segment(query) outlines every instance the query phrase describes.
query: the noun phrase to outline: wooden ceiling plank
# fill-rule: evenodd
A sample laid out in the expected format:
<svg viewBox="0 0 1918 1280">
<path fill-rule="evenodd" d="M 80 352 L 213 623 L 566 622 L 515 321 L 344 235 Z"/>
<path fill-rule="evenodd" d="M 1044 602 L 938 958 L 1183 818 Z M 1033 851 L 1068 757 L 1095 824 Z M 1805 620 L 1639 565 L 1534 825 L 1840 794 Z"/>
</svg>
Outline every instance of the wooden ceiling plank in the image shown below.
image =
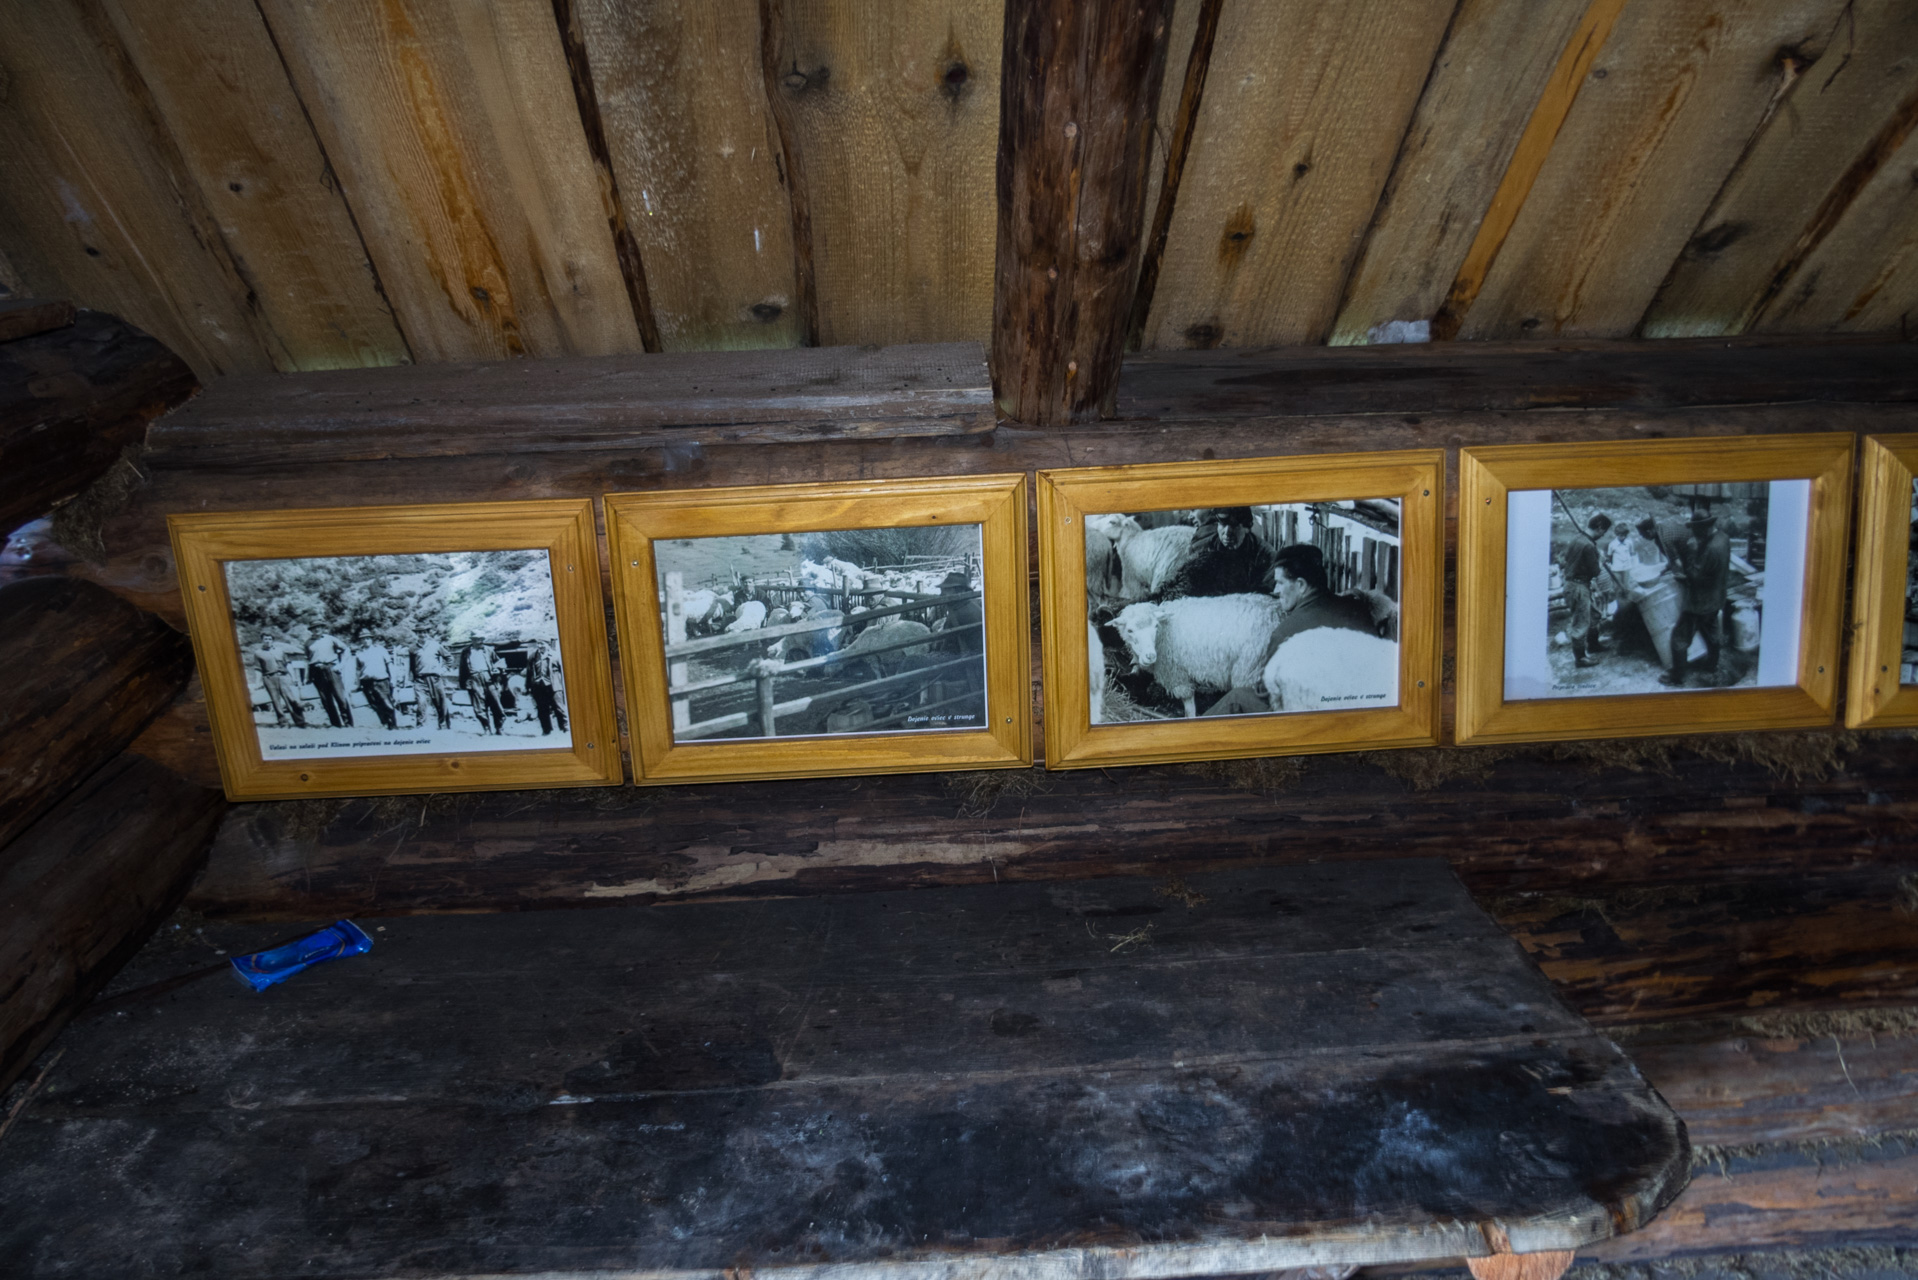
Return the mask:
<svg viewBox="0 0 1918 1280">
<path fill-rule="evenodd" d="M 1143 339 L 1147 347 L 1322 343 L 1331 332 L 1345 284 L 1455 7 L 1426 0 L 1278 0 L 1274 3 L 1228 6 L 1222 18 L 1192 151 L 1171 222 L 1161 280 Z"/>
<path fill-rule="evenodd" d="M 1762 123 L 1786 98 L 1799 68 L 1823 53 L 1844 0 L 1666 0 L 1655 4 L 1627 4 L 1573 103 L 1530 192 L 1457 331 L 1459 338 L 1582 336 L 1609 337 L 1631 334 L 1711 201 Z"/>
<path fill-rule="evenodd" d="M 1573 69 L 1598 48 L 1624 0 L 1463 0 L 1421 98 L 1329 340 L 1334 346 L 1366 343 L 1373 328 L 1395 321 L 1430 320 L 1437 315 L 1487 220 L 1506 231 L 1548 150 L 1584 72 Z M 1536 153 L 1520 158 L 1521 139 Z"/>
<path fill-rule="evenodd" d="M 1789 334 L 1828 332 L 1893 332 L 1908 338 L 1918 333 L 1918 181 L 1918 134 L 1916 130 L 1860 190 L 1831 231 L 1807 253 L 1791 278 L 1751 326 L 1755 332 Z"/>
<path fill-rule="evenodd" d="M 483 6 L 444 0 L 332 0 L 320 6 L 292 0 L 262 0 L 261 6 L 362 230 L 399 323 L 416 356 L 424 360 L 637 352 L 641 343 L 571 86 L 564 51 L 549 0 L 496 0 Z"/>
<path fill-rule="evenodd" d="M 665 351 L 791 347 L 801 341 L 790 215 L 761 83 L 757 0 L 573 0 L 593 75 L 594 90 L 623 207 L 642 260 L 661 347 Z"/>
<path fill-rule="evenodd" d="M 1852 200 L 1900 147 L 1918 121 L 1918 7 L 1905 0 L 1854 0 L 1822 57 L 1803 72 L 1785 107 L 1773 113 L 1756 141 L 1705 214 L 1644 319 L 1640 330 L 1645 337 L 1710 336 L 1745 332 L 1841 220 Z"/>
<path fill-rule="evenodd" d="M 65 1 L 0 6 L 0 71 L 8 83 L 0 102 L 0 242 L 27 290 L 123 315 L 179 353 L 203 381 L 228 373 L 271 369 L 266 327 L 248 302 L 249 290 L 148 94 L 108 24 Z"/>
<path fill-rule="evenodd" d="M 1051 426 L 1113 413 L 1145 228 L 1147 175 L 1170 34 L 1170 0 L 1097 0 L 1009 0 L 1004 20 L 996 191 L 998 215 L 991 347 L 994 394 L 1000 413 L 1024 423 Z"/>
<path fill-rule="evenodd" d="M 188 170 L 255 295 L 270 336 L 274 364 L 284 372 L 406 363 L 410 358 L 343 198 L 323 177 L 328 165 L 253 0 L 108 0 L 106 12 L 168 124 Z"/>
<path fill-rule="evenodd" d="M 790 177 L 805 188 L 820 345 L 984 340 L 991 325 L 995 224 L 994 177 L 999 118 L 1000 43 L 1004 22 L 1004 0 L 772 0 L 766 4 L 767 91 L 790 126 Z"/>
</svg>

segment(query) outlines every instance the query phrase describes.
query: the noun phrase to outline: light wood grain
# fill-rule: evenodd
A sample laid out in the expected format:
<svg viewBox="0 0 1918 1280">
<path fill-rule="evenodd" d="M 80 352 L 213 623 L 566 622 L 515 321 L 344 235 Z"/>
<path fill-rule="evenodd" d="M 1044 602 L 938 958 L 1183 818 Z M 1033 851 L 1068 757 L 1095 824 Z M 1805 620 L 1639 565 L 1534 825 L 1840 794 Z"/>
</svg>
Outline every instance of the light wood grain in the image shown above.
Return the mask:
<svg viewBox="0 0 1918 1280">
<path fill-rule="evenodd" d="M 613 701 L 593 504 L 589 498 L 545 501 L 186 514 L 168 517 L 183 598 L 228 797 L 234 800 L 616 784 L 623 780 Z M 550 558 L 572 749 L 267 761 L 261 753 L 231 613 L 224 562 L 238 560 L 542 548 Z"/>
<path fill-rule="evenodd" d="M 338 0 L 324 4 L 265 0 L 261 7 L 355 216 L 406 339 L 420 360 L 638 352 L 642 347 L 580 120 L 551 5 L 544 0 L 393 0 Z"/>
<path fill-rule="evenodd" d="M 1644 319 L 1642 333 L 1655 338 L 1741 333 L 1795 282 L 1806 259 L 1842 220 L 1853 200 L 1910 135 L 1918 114 L 1918 7 L 1903 0 L 1856 0 L 1820 59 L 1805 69 L 1784 108 L 1774 112 L 1704 216 Z M 1872 266 L 1878 257 L 1854 243 L 1851 251 Z M 1909 164 L 1897 176 L 1908 180 Z"/>
<path fill-rule="evenodd" d="M 629 226 L 644 258 L 649 294 L 665 351 L 791 346 L 801 339 L 795 306 L 790 212 L 769 127 L 759 62 L 759 22 L 756 0 L 574 0 L 591 63 L 595 93 Z"/>
<path fill-rule="evenodd" d="M 1840 332 L 1891 332 L 1904 339 L 1918 332 L 1918 183 L 1910 178 L 1918 169 L 1918 132 L 1908 134 L 1892 157 L 1877 170 L 1821 242 L 1804 255 L 1792 277 L 1753 322 L 1754 331 L 1771 333 Z"/>
<path fill-rule="evenodd" d="M 1025 478 L 1023 474 L 869 483 L 794 485 L 606 495 L 606 518 L 621 666 L 637 781 L 643 784 L 1029 766 L 1033 761 Z M 982 524 L 987 708 L 989 725 L 981 731 L 875 733 L 820 737 L 678 743 L 673 738 L 653 544 L 656 540 L 806 531 L 973 523 Z"/>
<path fill-rule="evenodd" d="M 1458 308 L 1460 337 L 1622 336 L 1633 330 L 1758 126 L 1805 86 L 1797 70 L 1827 46 L 1842 0 L 1672 0 L 1668 3 L 1626 5 L 1584 82 L 1470 309 Z"/>
<path fill-rule="evenodd" d="M 257 301 L 275 368 L 286 371 L 403 363 L 410 358 L 340 192 L 326 180 L 327 164 L 255 4 L 247 0 L 109 0 L 107 12 L 180 147 L 182 158 Z"/>
<path fill-rule="evenodd" d="M 1534 146 L 1528 170 L 1534 178 L 1583 74 L 1568 74 L 1567 55 L 1575 65 L 1588 45 L 1593 54 L 1620 0 L 1463 0 L 1454 16 L 1385 189 L 1329 341 L 1336 345 L 1366 343 L 1370 329 L 1388 322 L 1427 320 L 1437 315 L 1497 195 L 1515 212 L 1524 196 L 1501 185 L 1508 180 L 1517 188 L 1528 162 L 1513 163 L 1522 137 Z M 1576 31 L 1580 43 L 1568 49 Z"/>
<path fill-rule="evenodd" d="M 1003 3 L 999 0 L 785 0 L 765 7 L 773 25 L 762 33 L 780 70 L 766 91 L 780 95 L 792 127 L 792 165 L 803 173 L 811 232 L 810 259 L 817 300 L 818 344 L 984 340 L 991 324 L 996 205 L 994 197 Z"/>
<path fill-rule="evenodd" d="M 1914 472 L 1918 474 L 1918 433 L 1867 437 L 1863 445 L 1859 482 L 1858 536 L 1852 602 L 1852 639 L 1845 718 L 1848 727 L 1890 727 L 1918 725 L 1918 685 L 1901 685 L 1901 659 L 1904 648 L 1905 606 L 1909 566 Z"/>
<path fill-rule="evenodd" d="M 10 3 L 0 7 L 0 169 L 0 246 L 30 291 L 122 315 L 177 351 L 203 381 L 228 373 L 271 369 L 265 323 L 248 300 L 249 286 L 217 223 L 206 207 L 148 91 L 105 18 L 89 21 L 78 4 Z"/>
<path fill-rule="evenodd" d="M 1272 4 L 1228 5 L 1222 15 L 1197 128 L 1166 244 L 1160 280 L 1143 338 L 1146 347 L 1237 346 L 1322 342 L 1333 326 L 1343 288 L 1454 7 L 1431 0 L 1280 0 Z"/>
<path fill-rule="evenodd" d="M 1436 450 L 1039 471 L 1037 479 L 1047 768 L 1074 768 L 1436 744 L 1438 738 L 1443 589 L 1444 456 Z M 1090 724 L 1084 524 L 1086 514 L 1334 500 L 1359 497 L 1399 497 L 1401 504 L 1402 574 L 1399 703 L 1393 708 L 1190 719 L 1095 726 Z"/>
<path fill-rule="evenodd" d="M 1811 727 L 1831 724 L 1837 692 L 1853 447 L 1850 434 L 1497 446 L 1461 450 L 1459 465 L 1456 743 L 1463 744 Z M 1812 486 L 1797 678 L 1791 687 L 1680 691 L 1612 697 L 1504 699 L 1507 496 L 1511 491 L 1641 485 L 1766 481 L 1810 478 Z"/>
</svg>

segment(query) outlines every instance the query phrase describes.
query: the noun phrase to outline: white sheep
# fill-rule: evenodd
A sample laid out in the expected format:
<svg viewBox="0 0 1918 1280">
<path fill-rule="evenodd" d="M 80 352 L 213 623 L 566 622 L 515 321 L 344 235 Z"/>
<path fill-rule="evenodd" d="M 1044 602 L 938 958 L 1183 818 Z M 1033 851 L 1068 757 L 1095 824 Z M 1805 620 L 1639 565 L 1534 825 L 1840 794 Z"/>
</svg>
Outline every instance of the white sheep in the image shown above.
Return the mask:
<svg viewBox="0 0 1918 1280">
<path fill-rule="evenodd" d="M 1126 600 L 1135 601 L 1156 595 L 1172 580 L 1188 556 L 1194 529 L 1181 523 L 1150 530 L 1139 529 L 1134 521 L 1132 527 L 1122 529 L 1116 545 L 1123 569 L 1121 593 Z"/>
<path fill-rule="evenodd" d="M 1096 627 L 1088 621 L 1088 685 L 1090 696 L 1090 722 L 1094 724 L 1103 723 L 1103 696 L 1106 676 L 1104 648 Z"/>
<path fill-rule="evenodd" d="M 767 605 L 759 601 L 749 600 L 739 606 L 736 616 L 725 627 L 725 633 L 734 634 L 762 628 L 768 615 Z"/>
<path fill-rule="evenodd" d="M 1291 635 L 1278 646 L 1263 670 L 1261 681 L 1273 711 L 1291 712 L 1397 706 L 1399 654 L 1397 643 L 1350 629 L 1321 627 Z"/>
<path fill-rule="evenodd" d="M 682 598 L 683 614 L 689 631 L 708 632 L 714 628 L 726 610 L 735 603 L 734 592 L 709 589 L 699 589 L 684 594 Z"/>
<path fill-rule="evenodd" d="M 1187 717 L 1197 716 L 1195 693 L 1200 688 L 1222 690 L 1253 685 L 1259 679 L 1270 639 L 1284 612 L 1277 599 L 1256 593 L 1211 597 L 1186 597 L 1161 603 L 1138 602 L 1124 608 L 1114 622 L 1137 665 L 1150 671 L 1159 685 L 1183 703 Z"/>
</svg>

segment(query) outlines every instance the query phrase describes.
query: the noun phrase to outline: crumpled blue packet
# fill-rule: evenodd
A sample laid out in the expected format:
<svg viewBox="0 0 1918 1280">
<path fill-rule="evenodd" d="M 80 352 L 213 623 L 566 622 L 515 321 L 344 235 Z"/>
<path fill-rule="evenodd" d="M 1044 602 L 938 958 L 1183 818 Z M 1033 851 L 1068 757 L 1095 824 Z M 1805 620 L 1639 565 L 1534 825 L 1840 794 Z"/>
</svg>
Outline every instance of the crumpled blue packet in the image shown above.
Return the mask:
<svg viewBox="0 0 1918 1280">
<path fill-rule="evenodd" d="M 240 980 L 256 991 L 262 991 L 313 965 L 338 958 L 366 953 L 373 947 L 373 940 L 350 920 L 341 920 L 300 940 L 266 951 L 235 957 L 231 961 L 232 968 Z"/>
</svg>

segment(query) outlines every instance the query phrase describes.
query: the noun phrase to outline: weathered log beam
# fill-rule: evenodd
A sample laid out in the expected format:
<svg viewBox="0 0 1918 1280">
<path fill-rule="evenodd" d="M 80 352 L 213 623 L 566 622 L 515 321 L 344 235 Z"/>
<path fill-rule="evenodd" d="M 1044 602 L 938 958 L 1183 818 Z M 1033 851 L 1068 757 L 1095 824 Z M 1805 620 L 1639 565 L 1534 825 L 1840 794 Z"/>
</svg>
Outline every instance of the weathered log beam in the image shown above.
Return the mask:
<svg viewBox="0 0 1918 1280">
<path fill-rule="evenodd" d="M 233 811 L 193 901 L 204 912 L 303 917 L 332 913 L 510 909 L 727 895 L 806 893 L 1187 870 L 1237 861 L 1444 855 L 1482 899 L 1530 892 L 1604 899 L 1606 889 L 1700 884 L 1718 877 L 1831 874 L 1842 868 L 1910 869 L 1910 825 L 1918 815 L 1918 742 L 1887 736 L 1795 735 L 1591 749 L 1437 750 L 1166 768 L 887 777 L 596 792 L 445 796 L 259 805 Z M 1723 1007 L 1739 964 L 1735 946 L 1726 952 L 1714 1007 Z M 1772 753 L 1773 767 L 1737 759 L 1746 745 Z"/>
<path fill-rule="evenodd" d="M 69 578 L 34 578 L 0 587 L 0 670 L 9 674 L 0 687 L 0 836 L 2 847 L 87 775 L 117 754 L 181 692 L 192 672 L 193 656 L 186 638 L 99 587 Z"/>
<path fill-rule="evenodd" d="M 110 315 L 82 311 L 71 325 L 0 344 L 0 533 L 47 512 L 58 500 L 80 491 L 114 463 L 126 446 L 140 443 L 152 418 L 188 398 L 198 385 L 188 366 L 156 340 Z"/>
<path fill-rule="evenodd" d="M 12 341 L 69 326 L 74 322 L 76 311 L 71 301 L 6 297 L 0 299 L 0 343 Z"/>
<path fill-rule="evenodd" d="M 992 351 L 994 387 L 1000 411 L 1019 422 L 1050 427 L 1092 416 L 1112 416 L 1144 235 L 1148 164 L 1166 60 L 1170 0 L 1009 0 L 1005 12 L 997 173 L 998 220 Z"/>
<path fill-rule="evenodd" d="M 226 806 L 218 793 L 204 789 L 141 757 L 123 753 L 100 769 L 0 852 L 0 1091 L 50 1042 L 74 1011 L 94 995 L 140 946 L 178 901 Z"/>
</svg>

